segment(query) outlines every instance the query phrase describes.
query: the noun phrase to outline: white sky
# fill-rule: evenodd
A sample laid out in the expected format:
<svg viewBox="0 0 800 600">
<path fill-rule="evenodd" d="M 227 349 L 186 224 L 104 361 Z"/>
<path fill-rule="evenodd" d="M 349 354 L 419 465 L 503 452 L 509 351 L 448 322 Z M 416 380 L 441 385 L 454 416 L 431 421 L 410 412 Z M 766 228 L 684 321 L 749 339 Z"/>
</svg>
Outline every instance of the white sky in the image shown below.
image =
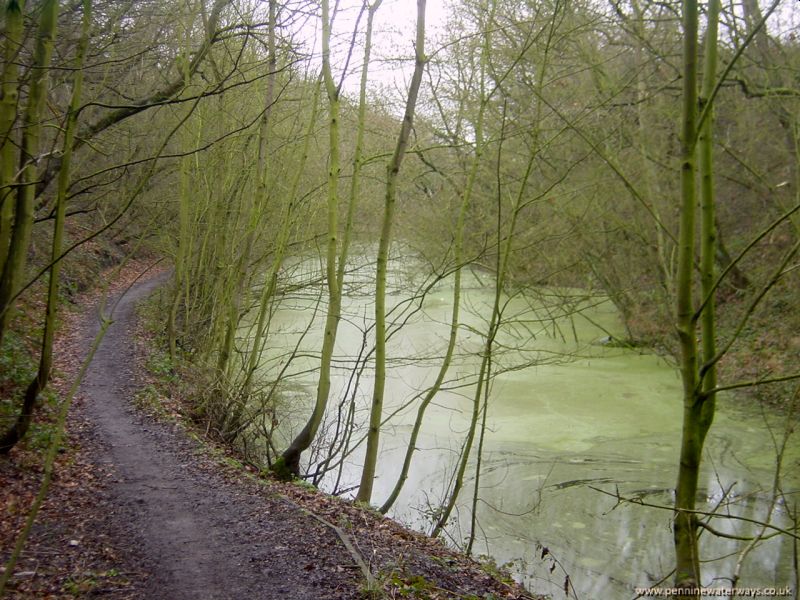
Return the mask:
<svg viewBox="0 0 800 600">
<path fill-rule="evenodd" d="M 396 103 L 395 108 L 402 107 L 413 68 L 414 45 L 417 5 L 416 0 L 384 0 L 376 14 L 374 30 L 372 59 L 369 69 L 369 90 L 385 100 L 390 99 Z M 345 56 L 350 44 L 357 17 L 362 6 L 363 0 L 339 0 L 339 10 L 334 23 L 334 39 L 332 44 L 335 78 L 340 79 Z M 448 18 L 453 6 L 458 4 L 458 0 L 427 0 L 426 13 L 426 54 L 430 54 L 441 46 L 439 41 L 444 35 Z M 796 25 L 800 16 L 800 0 L 783 0 L 770 20 L 769 26 L 771 35 L 789 35 L 796 31 Z M 361 21 L 355 47 L 343 88 L 346 94 L 356 97 L 359 87 L 361 66 L 363 58 L 363 34 L 366 28 L 366 10 Z M 321 39 L 321 21 L 317 18 L 307 21 L 300 33 L 301 38 L 314 47 L 316 58 L 313 62 L 313 68 L 318 69 L 320 65 Z M 762 5 L 770 4 L 773 0 L 761 0 Z M 336 5 L 336 0 L 330 0 L 331 6 Z"/>
<path fill-rule="evenodd" d="M 414 43 L 417 12 L 417 0 L 384 0 L 376 14 L 374 28 L 372 58 L 369 70 L 370 89 L 375 90 L 382 88 L 395 91 L 392 95 L 401 98 L 413 71 Z M 334 57 L 335 78 L 340 78 L 345 54 L 352 38 L 353 29 L 362 4 L 362 0 L 339 0 L 340 11 L 334 23 L 332 50 Z M 427 0 L 426 15 L 426 50 L 428 54 L 437 47 L 436 40 L 444 30 L 449 12 L 450 0 Z M 361 66 L 363 59 L 363 33 L 366 28 L 366 11 L 359 26 L 360 34 L 357 39 L 344 87 L 345 92 L 354 95 L 358 92 Z M 321 51 L 320 33 L 320 23 L 318 19 L 307 22 L 300 36 L 310 42 L 314 39 L 315 56 Z"/>
</svg>

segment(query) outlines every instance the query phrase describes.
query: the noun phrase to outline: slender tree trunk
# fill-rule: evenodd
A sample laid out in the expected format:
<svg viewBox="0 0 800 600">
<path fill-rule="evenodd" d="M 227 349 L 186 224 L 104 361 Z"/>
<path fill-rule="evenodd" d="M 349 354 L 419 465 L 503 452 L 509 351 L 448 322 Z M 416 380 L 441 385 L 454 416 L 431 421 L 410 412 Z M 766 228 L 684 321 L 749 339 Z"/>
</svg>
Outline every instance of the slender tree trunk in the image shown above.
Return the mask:
<svg viewBox="0 0 800 600">
<path fill-rule="evenodd" d="M 83 79 L 83 65 L 88 46 L 91 21 L 91 0 L 83 0 L 82 32 L 75 61 L 76 70 L 71 101 L 67 116 L 63 153 L 57 188 L 56 213 L 51 253 L 52 263 L 49 276 L 46 312 L 39 368 L 37 374 L 26 389 L 22 409 L 16 422 L 0 439 L 0 453 L 6 453 L 25 436 L 30 425 L 39 395 L 45 389 L 50 378 L 52 367 L 52 353 L 54 334 L 57 322 L 58 290 L 66 206 L 66 196 L 69 185 L 72 150 L 79 108 L 81 102 Z"/>
<path fill-rule="evenodd" d="M 438 393 L 450 367 L 457 339 L 459 320 L 461 284 L 461 267 L 464 223 L 467 209 L 469 205 L 468 200 L 462 202 L 461 208 L 455 234 L 454 253 L 456 268 L 453 287 L 453 309 L 451 314 L 450 329 L 446 351 L 436 378 L 432 386 L 426 393 L 417 410 L 417 415 L 409 439 L 400 473 L 392 491 L 379 510 L 383 514 L 388 512 L 397 499 L 405 483 L 416 448 L 416 444 L 426 411 L 433 399 Z"/>
<path fill-rule="evenodd" d="M 485 149 L 483 132 L 485 115 L 491 94 L 487 92 L 485 81 L 491 46 L 491 37 L 488 32 L 494 21 L 496 10 L 496 4 L 495 0 L 490 0 L 487 21 L 487 31 L 484 35 L 484 42 L 481 50 L 479 79 L 480 93 L 480 103 L 478 115 L 475 126 L 475 149 L 466 189 L 463 210 L 467 204 L 471 196 L 479 166 Z M 488 354 L 484 353 L 479 371 L 473 403 L 473 408 L 469 428 L 455 476 L 452 489 L 441 510 L 431 531 L 431 536 L 437 537 L 446 524 L 452 511 L 463 484 L 463 480 L 476 430 L 479 413 L 481 393 L 487 370 Z M 495 314 L 493 311 L 487 336 L 491 335 L 495 320 Z"/>
<path fill-rule="evenodd" d="M 491 318 L 489 323 L 480 371 L 473 400 L 472 420 L 453 488 L 435 527 L 432 535 L 437 535 L 445 526 L 454 507 L 461 489 L 479 417 L 483 411 L 483 418 L 479 441 L 479 453 L 482 451 L 488 407 L 488 398 L 489 388 L 492 377 L 492 365 L 494 346 L 502 321 L 503 311 L 501 300 L 507 276 L 509 259 L 513 249 L 513 243 L 519 216 L 537 155 L 538 131 L 530 150 L 525 172 L 512 206 L 511 217 L 507 232 L 501 233 L 501 221 L 502 217 L 501 204 L 502 196 L 498 176 L 498 215 L 497 234 L 498 254 L 496 266 L 495 289 Z M 469 553 L 473 545 L 480 473 L 476 472 L 475 484 L 476 488 L 473 496 L 473 512 L 467 546 Z M 498 165 L 502 150 L 502 141 L 505 130 L 505 106 L 501 131 L 501 139 L 498 151 Z M 479 454 L 476 469 L 480 469 L 481 459 Z M 537 114 L 541 115 L 541 103 L 539 103 Z M 542 65 L 540 81 L 545 69 Z M 480 405 L 483 393 L 483 406 Z"/>
<path fill-rule="evenodd" d="M 280 476 L 299 475 L 302 452 L 309 448 L 316 435 L 325 413 L 331 386 L 331 366 L 336 337 L 341 313 L 341 288 L 338 283 L 337 272 L 338 237 L 338 212 L 339 208 L 338 187 L 340 173 L 339 132 L 340 89 L 334 81 L 330 59 L 331 23 L 329 0 L 322 0 L 322 47 L 323 77 L 329 104 L 329 157 L 327 191 L 327 213 L 328 223 L 325 280 L 327 284 L 329 305 L 325 324 L 316 399 L 312 413 L 304 426 L 273 466 L 273 470 Z"/>
<path fill-rule="evenodd" d="M 174 365 L 177 358 L 177 322 L 184 282 L 188 282 L 188 258 L 191 244 L 190 233 L 190 192 L 189 177 L 190 155 L 180 158 L 179 177 L 179 189 L 178 200 L 179 204 L 178 225 L 178 236 L 175 263 L 174 281 L 170 309 L 167 316 L 166 330 L 170 360 Z M 189 62 L 184 62 L 184 87 L 188 86 L 190 81 Z M 184 44 L 186 55 L 189 53 L 191 29 L 187 29 Z"/>
<path fill-rule="evenodd" d="M 417 17 L 415 67 L 408 94 L 404 117 L 394 154 L 387 168 L 387 180 L 384 211 L 377 260 L 375 311 L 376 352 L 375 357 L 375 378 L 366 450 L 360 485 L 356 500 L 368 503 L 371 498 L 377 460 L 386 375 L 386 285 L 397 188 L 397 181 L 412 128 L 416 103 L 426 61 L 424 52 L 426 0 L 417 0 Z"/>
<path fill-rule="evenodd" d="M 17 113 L 17 106 L 19 98 L 18 70 L 18 55 L 22 44 L 24 0 L 8 0 L 5 9 L 5 23 L 4 64 L 2 76 L 2 98 L 0 98 L 0 274 L 5 266 L 8 256 L 14 217 L 14 206 L 16 199 L 15 175 L 16 161 L 16 150 L 14 129 Z"/>
<path fill-rule="evenodd" d="M 25 276 L 30 239 L 33 226 L 39 144 L 42 116 L 47 94 L 47 78 L 55 35 L 59 5 L 57 0 L 44 0 L 41 4 L 41 13 L 27 106 L 23 122 L 22 147 L 19 164 L 21 175 L 20 185 L 17 194 L 9 251 L 0 279 L 0 343 L 1 345 L 13 311 L 14 299 L 20 287 L 21 280 Z"/>
<path fill-rule="evenodd" d="M 463 485 L 471 451 L 475 436 L 480 411 L 482 390 L 487 381 L 487 377 L 489 361 L 489 354 L 484 352 L 479 371 L 473 401 L 473 408 L 469 427 L 453 482 L 453 487 L 438 516 L 431 533 L 431 537 L 437 537 L 446 525 L 453 510 Z M 490 331 L 495 328 L 494 313 L 490 325 Z"/>
<path fill-rule="evenodd" d="M 264 107 L 260 124 L 257 163 L 257 174 L 258 182 L 254 206 L 247 202 L 247 210 L 249 217 L 240 262 L 240 273 L 231 313 L 226 339 L 232 349 L 242 313 L 242 306 L 246 306 L 245 297 L 249 286 L 248 275 L 250 258 L 255 239 L 257 224 L 262 213 L 274 198 L 270 197 L 269 183 L 271 175 L 268 168 L 268 159 L 272 121 L 271 117 L 275 94 L 275 81 L 277 70 L 276 34 L 277 0 L 269 0 L 268 21 L 268 45 L 267 77 Z M 254 362 L 258 353 L 253 352 L 250 357 L 244 383 L 239 390 L 225 389 L 224 394 L 235 394 L 237 399 L 227 410 L 222 428 L 223 438 L 231 444 L 242 429 L 242 417 L 250 392 L 250 385 L 256 366 Z M 262 290 L 256 336 L 253 342 L 254 349 L 260 346 L 269 298 L 264 296 L 273 288 L 275 275 L 269 277 Z M 276 248 L 276 254 L 281 257 L 282 249 Z M 288 226 L 285 219 L 281 227 L 285 230 Z M 230 376 L 229 383 L 234 385 L 234 377 Z M 278 247 L 282 243 L 279 238 Z"/>
<path fill-rule="evenodd" d="M 361 171 L 363 164 L 363 151 L 367 104 L 366 94 L 367 90 L 368 76 L 372 45 L 374 17 L 383 0 L 375 0 L 368 8 L 368 14 L 365 38 L 365 44 L 360 81 L 356 139 L 354 150 L 352 175 L 345 227 L 343 234 L 337 274 L 337 283 L 340 289 L 343 285 L 348 256 L 353 220 L 360 190 L 361 176 Z"/>
<path fill-rule="evenodd" d="M 670 298 L 674 297 L 673 267 L 671 260 L 673 247 L 667 244 L 667 237 L 664 232 L 662 225 L 664 221 L 661 216 L 657 198 L 663 195 L 658 182 L 657 174 L 651 161 L 647 154 L 648 139 L 654 125 L 649 118 L 647 98 L 648 94 L 645 78 L 645 61 L 643 57 L 644 42 L 647 31 L 644 14 L 638 2 L 634 1 L 632 7 L 634 12 L 636 36 L 640 39 L 636 43 L 635 51 L 638 68 L 636 84 L 637 93 L 638 142 L 643 174 L 643 185 L 645 197 L 649 203 L 653 214 L 656 218 L 654 223 L 650 220 L 654 230 L 659 271 L 659 275 L 663 284 L 664 294 L 661 299 L 668 303 Z"/>
<path fill-rule="evenodd" d="M 694 591 L 701 585 L 697 519 L 694 513 L 704 441 L 713 416 L 713 401 L 702 393 L 707 381 L 701 381 L 696 333 L 697 319 L 693 305 L 693 283 L 697 192 L 696 183 L 698 100 L 698 8 L 696 0 L 684 0 L 683 112 L 681 170 L 681 213 L 679 239 L 678 270 L 676 282 L 676 322 L 680 345 L 680 361 L 683 386 L 683 421 L 679 470 L 675 499 L 674 538 L 676 557 L 675 586 L 688 594 L 681 597 L 700 598 Z M 703 163 L 703 227 L 701 279 L 704 287 L 713 279 L 713 192 L 711 166 L 711 127 L 709 123 L 703 127 L 704 145 L 701 159 Z M 713 349 L 713 310 L 702 315 L 704 335 L 703 353 Z M 706 64 L 705 80 L 713 85 L 715 74 L 714 64 Z M 714 24 L 707 41 L 707 46 L 716 46 L 716 28 Z M 707 63 L 715 61 L 715 49 L 708 49 Z M 709 90 L 706 82 L 703 91 Z"/>
<path fill-rule="evenodd" d="M 180 161 L 180 179 L 178 200 L 179 204 L 179 226 L 177 250 L 175 261 L 175 269 L 173 294 L 166 326 L 170 359 L 174 365 L 177 358 L 177 320 L 184 284 L 188 276 L 187 254 L 191 243 L 189 236 L 190 205 L 189 190 L 188 157 L 183 157 Z"/>
<path fill-rule="evenodd" d="M 242 387 L 243 391 L 242 395 L 246 398 L 251 390 L 253 378 L 257 369 L 267 338 L 269 309 L 275 293 L 279 274 L 287 247 L 293 223 L 292 219 L 301 179 L 304 173 L 309 151 L 313 129 L 316 125 L 319 94 L 319 84 L 315 88 L 311 112 L 305 133 L 299 161 L 295 163 L 295 170 L 288 196 L 285 200 L 280 223 L 280 230 L 277 238 L 274 257 L 269 271 L 263 285 L 259 305 L 259 312 L 256 324 L 252 347 Z"/>
<path fill-rule="evenodd" d="M 465 552 L 467 556 L 471 556 L 473 549 L 476 534 L 477 524 L 477 517 L 478 503 L 480 496 L 481 474 L 484 444 L 487 427 L 487 423 L 491 383 L 487 380 L 483 390 L 483 400 L 481 410 L 481 424 L 476 455 L 475 478 L 471 502 L 470 521 L 470 527 Z M 491 378 L 493 366 L 491 352 L 488 356 L 487 372 Z"/>
<path fill-rule="evenodd" d="M 684 155 L 682 220 L 680 236 L 681 242 L 680 269 L 690 271 L 679 273 L 678 329 L 681 342 L 682 375 L 684 386 L 684 417 L 678 485 L 676 491 L 675 541 L 676 553 L 676 587 L 689 590 L 701 586 L 697 516 L 680 510 L 694 511 L 702 454 L 706 436 L 714 418 L 716 377 L 713 361 L 716 354 L 715 308 L 712 292 L 715 280 L 715 239 L 712 116 L 711 106 L 700 131 L 695 130 L 697 97 L 692 97 L 697 76 L 696 65 L 685 57 Z M 702 362 L 711 365 L 704 371 L 698 369 L 696 334 L 696 317 L 692 304 L 692 283 L 695 191 L 694 186 L 694 142 L 699 144 L 701 184 L 701 291 L 707 300 L 700 316 L 702 336 Z M 701 107 L 708 103 L 714 88 L 716 75 L 718 0 L 710 0 L 709 7 L 702 93 L 699 99 Z M 694 11 L 694 32 L 687 22 L 686 37 L 696 39 L 696 7 L 689 6 L 692 0 L 686 3 L 687 20 Z M 686 53 L 695 52 L 687 41 Z"/>
</svg>

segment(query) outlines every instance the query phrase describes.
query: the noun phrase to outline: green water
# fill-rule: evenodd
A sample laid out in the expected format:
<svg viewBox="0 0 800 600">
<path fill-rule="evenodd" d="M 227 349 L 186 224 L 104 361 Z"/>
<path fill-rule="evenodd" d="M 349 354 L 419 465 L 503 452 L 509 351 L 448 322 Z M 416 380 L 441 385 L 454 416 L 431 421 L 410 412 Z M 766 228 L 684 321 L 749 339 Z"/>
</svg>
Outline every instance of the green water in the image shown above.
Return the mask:
<svg viewBox="0 0 800 600">
<path fill-rule="evenodd" d="M 490 555 L 499 563 L 514 561 L 517 575 L 530 589 L 560 597 L 567 572 L 579 598 L 634 598 L 633 587 L 651 585 L 669 573 L 673 560 L 669 511 L 621 504 L 601 491 L 639 497 L 651 504 L 670 505 L 676 474 L 681 413 L 679 376 L 673 366 L 656 355 L 603 346 L 595 342 L 609 334 L 623 334 L 612 304 L 597 298 L 583 298 L 581 290 L 545 291 L 508 299 L 495 367 L 504 370 L 492 383 L 480 485 L 475 553 Z M 430 524 L 425 515 L 444 497 L 469 421 L 480 350 L 493 295 L 489 274 L 465 273 L 459 352 L 444 388 L 428 411 L 408 481 L 392 513 L 398 519 L 424 531 Z M 434 381 L 446 343 L 453 283 L 446 279 L 434 287 L 387 346 L 391 364 L 387 385 L 385 414 L 396 413 L 384 428 L 373 502 L 379 505 L 394 486 L 416 411 L 416 403 L 408 401 Z M 737 407 L 723 396 L 708 441 L 698 510 L 714 510 L 728 488 L 738 503 L 721 510 L 761 520 L 769 510 L 768 491 L 772 483 L 775 455 L 762 414 Z M 285 366 L 285 348 L 298 346 L 300 356 L 288 368 L 285 423 L 302 423 L 316 389 L 316 372 L 325 306 L 316 311 L 319 289 L 287 297 L 273 316 L 271 346 L 262 366 L 266 378 Z M 334 423 L 339 402 L 353 392 L 357 406 L 356 421 L 365 422 L 373 383 L 369 365 L 355 384 L 352 372 L 372 322 L 371 267 L 365 260 L 349 279 L 338 338 L 328 423 Z M 791 584 L 791 543 L 781 536 L 763 543 L 746 563 L 742 581 L 745 586 L 785 586 Z M 391 301 L 402 306 L 420 283 L 414 264 L 397 263 Z M 467 536 L 474 483 L 474 469 L 461 496 L 449 537 L 457 544 Z M 346 459 L 339 478 L 332 472 L 322 480 L 323 487 L 345 489 L 357 483 L 360 470 L 360 448 Z M 732 572 L 736 557 L 704 565 L 704 584 L 724 586 Z M 743 543 L 703 536 L 704 558 L 735 553 Z M 784 490 L 799 489 L 797 443 L 792 445 L 785 464 Z M 745 536 L 753 530 L 739 522 L 717 519 L 716 529 Z M 295 278 L 310 277 L 319 270 L 316 261 L 297 261 Z M 772 510 L 775 522 L 787 524 L 782 505 Z M 542 560 L 542 545 L 550 551 Z"/>
</svg>

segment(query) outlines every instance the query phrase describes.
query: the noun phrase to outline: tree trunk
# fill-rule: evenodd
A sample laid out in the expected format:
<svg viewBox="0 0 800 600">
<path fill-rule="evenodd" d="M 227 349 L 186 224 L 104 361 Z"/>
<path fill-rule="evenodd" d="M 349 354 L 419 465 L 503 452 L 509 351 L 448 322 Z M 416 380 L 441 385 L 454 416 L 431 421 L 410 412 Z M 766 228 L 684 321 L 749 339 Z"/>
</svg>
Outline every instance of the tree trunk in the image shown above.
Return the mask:
<svg viewBox="0 0 800 600">
<path fill-rule="evenodd" d="M 331 22 L 329 0 L 322 0 L 322 55 L 324 83 L 329 103 L 329 165 L 327 187 L 327 210 L 328 226 L 325 277 L 328 289 L 328 298 L 329 302 L 325 325 L 315 406 L 307 422 L 272 468 L 280 476 L 298 476 L 300 471 L 300 461 L 302 452 L 309 448 L 315 437 L 325 413 L 331 386 L 331 366 L 341 310 L 341 289 L 337 280 L 338 228 L 338 187 L 340 172 L 339 139 L 339 127 L 340 91 L 333 78 L 330 60 Z"/>
<path fill-rule="evenodd" d="M 364 463 L 359 489 L 355 500 L 368 503 L 371 498 L 377 460 L 386 375 L 386 284 L 398 178 L 413 124 L 413 118 L 426 60 L 424 53 L 426 0 L 417 0 L 417 16 L 415 68 L 409 89 L 404 117 L 394 154 L 387 168 L 387 180 L 384 211 L 377 260 L 375 314 L 376 353 L 375 358 L 375 379 Z"/>
<path fill-rule="evenodd" d="M 16 296 L 20 287 L 20 283 L 26 272 L 28 248 L 34 221 L 34 209 L 41 120 L 47 94 L 47 79 L 57 23 L 58 5 L 57 0 L 43 0 L 41 7 L 41 14 L 33 65 L 28 101 L 23 123 L 22 148 L 19 164 L 21 179 L 17 194 L 13 226 L 8 256 L 3 268 L 0 280 L 0 343 L 1 345 L 10 320 Z"/>
<path fill-rule="evenodd" d="M 91 21 L 91 0 L 83 0 L 83 10 L 82 31 L 75 62 L 76 72 L 70 106 L 68 111 L 61 168 L 59 174 L 56 207 L 56 214 L 51 252 L 52 264 L 49 277 L 47 302 L 40 362 L 37 374 L 26 389 L 22 409 L 15 423 L 0 439 L 0 453 L 6 453 L 24 437 L 30 425 L 39 395 L 45 388 L 50 378 L 52 367 L 52 351 L 58 304 L 58 289 L 60 269 L 61 265 L 60 261 L 66 209 L 66 195 L 69 184 L 72 149 L 82 92 L 83 76 L 83 64 L 88 46 Z"/>
<path fill-rule="evenodd" d="M 490 0 L 487 18 L 487 27 L 481 52 L 479 69 L 480 103 L 478 115 L 475 126 L 475 149 L 462 207 L 462 211 L 466 210 L 476 179 L 477 172 L 485 149 L 485 143 L 483 131 L 485 117 L 491 94 L 486 90 L 485 81 L 490 53 L 491 37 L 488 33 L 493 25 L 497 6 L 495 0 Z M 481 392 L 485 379 L 488 361 L 488 354 L 484 353 L 479 371 L 473 403 L 470 425 L 454 479 L 453 488 L 441 509 L 431 533 L 433 537 L 437 536 L 445 526 L 454 507 L 462 486 L 476 430 L 479 415 Z M 487 342 L 494 328 L 496 315 L 493 311 L 487 335 Z"/>
<path fill-rule="evenodd" d="M 679 470 L 675 501 L 674 540 L 676 555 L 675 587 L 687 592 L 681 597 L 700 598 L 696 591 L 701 584 L 697 518 L 694 513 L 704 441 L 713 417 L 714 406 L 713 395 L 703 394 L 709 383 L 715 385 L 713 368 L 702 381 L 698 366 L 698 352 L 696 334 L 697 319 L 693 305 L 693 268 L 695 241 L 695 216 L 697 197 L 695 184 L 698 134 L 698 98 L 697 91 L 698 69 L 698 8 L 696 0 L 684 0 L 684 71 L 681 182 L 681 211 L 676 299 L 677 309 L 677 328 L 680 344 L 680 361 L 683 386 L 683 422 Z M 701 280 L 704 291 L 713 287 L 714 251 L 713 186 L 711 125 L 710 111 L 702 128 L 701 171 L 703 176 L 701 189 L 703 198 L 701 255 Z M 714 87 L 716 66 L 716 23 L 718 12 L 717 0 L 712 0 L 706 44 L 706 62 L 704 70 L 703 102 L 708 104 Z M 703 334 L 703 358 L 708 361 L 714 354 L 714 330 L 713 299 L 710 299 L 701 315 Z"/>
<path fill-rule="evenodd" d="M 18 56 L 22 43 L 24 2 L 16 0 L 8 0 L 5 10 L 5 26 L 4 66 L 2 76 L 2 98 L 0 98 L 0 274 L 5 266 L 8 256 L 14 217 L 14 206 L 16 199 L 15 177 L 16 149 L 14 130 L 14 124 L 16 120 L 19 97 L 18 74 Z"/>
<path fill-rule="evenodd" d="M 288 196 L 285 200 L 280 221 L 281 227 L 277 238 L 272 265 L 265 279 L 259 304 L 259 312 L 252 347 L 242 388 L 245 399 L 250 394 L 253 378 L 255 374 L 267 340 L 267 330 L 269 326 L 269 309 L 275 293 L 279 274 L 287 247 L 292 226 L 294 223 L 292 219 L 297 195 L 307 160 L 313 130 L 316 125 L 319 94 L 319 84 L 315 88 L 311 112 L 305 133 L 299 161 L 296 165 Z"/>
<path fill-rule="evenodd" d="M 343 233 L 337 273 L 337 284 L 341 288 L 343 284 L 350 243 L 350 237 L 355 211 L 358 201 L 361 179 L 361 171 L 363 164 L 363 151 L 367 105 L 367 100 L 366 96 L 368 80 L 369 65 L 372 47 L 374 17 L 383 0 L 376 0 L 368 7 L 368 12 L 364 51 L 359 90 L 359 100 L 353 163 L 353 167 L 346 219 L 345 228 Z"/>
</svg>

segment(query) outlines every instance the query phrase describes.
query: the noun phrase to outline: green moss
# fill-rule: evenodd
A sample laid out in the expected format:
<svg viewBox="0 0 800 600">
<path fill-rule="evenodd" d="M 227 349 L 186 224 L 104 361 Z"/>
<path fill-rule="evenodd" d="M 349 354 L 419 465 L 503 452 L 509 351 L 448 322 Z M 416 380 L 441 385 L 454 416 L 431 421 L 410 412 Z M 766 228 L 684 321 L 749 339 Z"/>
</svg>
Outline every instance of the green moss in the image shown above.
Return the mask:
<svg viewBox="0 0 800 600">
<path fill-rule="evenodd" d="M 146 367 L 152 374 L 168 383 L 176 381 L 175 370 L 169 355 L 165 352 L 153 348 L 148 354 Z"/>
<path fill-rule="evenodd" d="M 34 376 L 36 372 L 36 363 L 30 351 L 20 336 L 13 331 L 9 331 L 6 335 L 3 344 L 0 348 L 0 408 L 0 415 L 3 415 L 2 409 L 22 398 L 26 387 Z"/>
<path fill-rule="evenodd" d="M 25 390 L 36 375 L 37 364 L 32 352 L 21 337 L 13 331 L 9 331 L 0 350 L 0 431 L 4 431 L 15 423 L 20 413 Z M 25 447 L 33 451 L 43 450 L 48 447 L 54 428 L 47 416 L 55 410 L 57 403 L 57 396 L 48 388 L 39 396 L 37 412 L 42 418 L 34 420 L 21 443 Z"/>
<path fill-rule="evenodd" d="M 514 567 L 514 562 L 508 562 L 499 566 L 493 557 L 485 555 L 479 555 L 478 561 L 482 569 L 493 578 L 508 585 L 513 585 L 514 581 L 510 574 L 510 570 Z"/>
<path fill-rule="evenodd" d="M 274 462 L 271 468 L 272 473 L 278 480 L 283 481 L 291 481 L 295 480 L 294 474 L 291 471 L 287 466 L 283 457 L 281 457 Z"/>
<path fill-rule="evenodd" d="M 432 597 L 432 592 L 437 588 L 434 584 L 423 576 L 417 575 L 404 576 L 404 575 L 395 571 L 389 574 L 388 584 L 392 590 L 392 597 L 426 599 Z"/>
</svg>

